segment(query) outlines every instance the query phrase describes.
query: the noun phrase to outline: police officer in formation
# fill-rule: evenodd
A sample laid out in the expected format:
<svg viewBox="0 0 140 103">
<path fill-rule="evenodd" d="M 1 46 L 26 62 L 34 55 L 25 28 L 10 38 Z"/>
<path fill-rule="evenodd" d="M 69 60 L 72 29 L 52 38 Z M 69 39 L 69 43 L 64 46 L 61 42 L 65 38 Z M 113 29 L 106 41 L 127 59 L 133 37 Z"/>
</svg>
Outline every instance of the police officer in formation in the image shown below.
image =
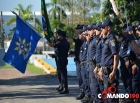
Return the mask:
<svg viewBox="0 0 140 103">
<path fill-rule="evenodd" d="M 133 52 L 132 47 L 127 39 L 127 35 L 124 37 L 126 38 L 126 42 L 129 43 L 129 47 L 127 51 L 123 51 L 126 52 L 127 52 L 127 54 L 125 58 L 124 56 L 124 60 L 126 57 L 128 62 L 126 64 L 127 70 L 124 72 L 127 72 L 126 76 L 128 76 L 128 81 L 123 83 L 125 84 L 124 85 L 127 92 L 130 93 L 139 94 L 140 92 L 140 87 L 139 89 L 140 83 L 140 73 L 139 69 L 140 65 L 139 66 L 140 61 L 139 56 L 138 56 Z M 139 25 L 134 26 L 136 27 L 132 26 L 128 26 L 128 28 L 126 30 L 127 33 L 132 36 L 133 40 L 135 40 L 135 41 L 139 46 L 139 39 L 136 34 L 137 33 L 139 37 Z M 139 99 L 135 99 L 135 98 L 131 100 L 129 99 L 127 100 L 132 101 L 136 102 L 134 103 L 138 103 L 140 102 Z M 127 78 L 125 77 L 121 76 L 124 78 Z M 129 84 L 126 84 L 127 83 Z"/>
<path fill-rule="evenodd" d="M 84 38 L 82 32 L 84 31 L 80 31 L 83 29 L 83 25 L 76 25 L 78 26 L 74 29 L 76 29 L 76 33 L 78 36 L 78 38 L 71 38 L 73 39 L 69 38 L 66 40 L 70 43 L 74 42 L 75 43 L 74 52 L 69 53 L 72 54 L 74 53 L 75 57 L 74 60 L 76 67 L 76 71 L 78 82 L 79 87 L 80 91 L 80 94 L 75 98 L 78 100 L 83 99 L 85 95 L 84 91 L 84 87 L 81 71 L 80 61 L 79 58 L 80 48 L 82 45 L 84 41 Z"/>
<path fill-rule="evenodd" d="M 126 39 L 127 32 L 126 31 L 127 27 L 126 23 L 122 28 L 121 33 L 117 36 L 119 37 L 118 40 L 120 43 L 120 50 L 119 54 L 120 58 L 120 65 L 121 63 L 120 67 L 121 73 L 121 78 L 125 89 L 125 93 L 131 93 L 131 69 L 129 69 L 130 67 L 130 57 L 129 59 L 130 55 L 130 45 L 128 41 Z"/>
<path fill-rule="evenodd" d="M 80 48 L 80 52 L 79 57 L 81 69 L 82 81 L 83 79 L 84 91 L 85 95 L 83 99 L 80 100 L 85 103 L 86 102 L 90 100 L 91 95 L 90 91 L 89 76 L 89 72 L 87 68 L 87 57 L 88 43 L 89 38 L 88 35 L 87 30 L 87 26 L 84 26 L 83 29 L 82 33 L 83 32 L 82 36 L 83 34 L 84 38 L 84 41 L 81 47 Z"/>
</svg>

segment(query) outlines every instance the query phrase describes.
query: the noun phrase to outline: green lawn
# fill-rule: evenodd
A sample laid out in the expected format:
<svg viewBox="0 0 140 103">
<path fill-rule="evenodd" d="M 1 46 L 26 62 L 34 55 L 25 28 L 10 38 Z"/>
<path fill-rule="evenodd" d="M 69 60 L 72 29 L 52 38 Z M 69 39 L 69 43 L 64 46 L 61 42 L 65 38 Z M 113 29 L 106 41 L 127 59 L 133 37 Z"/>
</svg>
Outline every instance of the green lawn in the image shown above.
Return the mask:
<svg viewBox="0 0 140 103">
<path fill-rule="evenodd" d="M 12 66 L 6 63 L 6 65 L 4 66 L 0 66 L 0 69 L 4 68 L 5 69 L 10 68 L 14 68 Z"/>
<path fill-rule="evenodd" d="M 40 68 L 34 66 L 34 64 L 32 64 L 28 63 L 26 68 L 28 68 L 26 69 L 30 71 L 34 74 L 44 74 L 44 70 Z M 9 68 L 13 69 L 15 67 L 10 66 L 12 65 L 7 64 L 4 66 L 0 66 L 0 69 L 4 68 L 5 69 Z"/>
</svg>

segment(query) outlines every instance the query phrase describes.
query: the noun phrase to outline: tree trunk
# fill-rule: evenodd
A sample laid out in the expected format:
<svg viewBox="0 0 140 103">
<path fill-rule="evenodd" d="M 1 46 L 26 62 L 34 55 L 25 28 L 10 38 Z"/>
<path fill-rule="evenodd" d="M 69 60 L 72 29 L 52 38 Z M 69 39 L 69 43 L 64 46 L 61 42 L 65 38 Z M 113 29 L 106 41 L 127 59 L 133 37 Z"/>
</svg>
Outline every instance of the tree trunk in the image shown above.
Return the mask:
<svg viewBox="0 0 140 103">
<path fill-rule="evenodd" d="M 72 3 L 71 9 L 72 13 L 71 14 L 71 22 L 73 27 L 73 0 L 71 0 L 71 5 Z"/>
<path fill-rule="evenodd" d="M 84 1 L 83 8 L 83 22 L 85 25 L 85 18 L 86 12 L 85 11 L 86 1 Z"/>
</svg>

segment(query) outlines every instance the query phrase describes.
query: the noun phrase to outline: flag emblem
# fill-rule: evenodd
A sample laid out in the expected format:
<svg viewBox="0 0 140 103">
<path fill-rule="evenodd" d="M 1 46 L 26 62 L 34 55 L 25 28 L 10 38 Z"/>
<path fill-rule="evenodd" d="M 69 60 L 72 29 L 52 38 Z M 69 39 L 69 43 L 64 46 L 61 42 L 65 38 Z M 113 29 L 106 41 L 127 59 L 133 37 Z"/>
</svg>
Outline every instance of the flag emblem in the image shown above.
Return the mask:
<svg viewBox="0 0 140 103">
<path fill-rule="evenodd" d="M 27 43 L 25 38 L 24 40 L 23 38 L 23 41 L 19 36 L 18 42 L 15 42 L 17 47 L 13 50 L 17 50 L 19 55 L 23 55 L 24 57 L 25 60 L 28 56 L 28 54 L 31 49 L 31 43 Z"/>
</svg>

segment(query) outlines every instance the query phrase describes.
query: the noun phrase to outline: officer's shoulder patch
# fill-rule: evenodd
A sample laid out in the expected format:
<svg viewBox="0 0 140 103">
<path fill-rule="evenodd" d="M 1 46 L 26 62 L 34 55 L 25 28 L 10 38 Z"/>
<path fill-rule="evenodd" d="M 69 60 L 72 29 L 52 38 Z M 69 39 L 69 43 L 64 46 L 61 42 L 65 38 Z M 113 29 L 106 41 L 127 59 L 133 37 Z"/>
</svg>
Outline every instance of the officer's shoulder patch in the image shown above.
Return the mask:
<svg viewBox="0 0 140 103">
<path fill-rule="evenodd" d="M 115 42 L 116 40 L 115 39 L 111 39 L 110 42 L 112 46 L 115 46 Z"/>
<path fill-rule="evenodd" d="M 96 42 L 97 44 L 99 40 L 97 38 Z"/>
<path fill-rule="evenodd" d="M 110 42 L 115 42 L 116 40 L 115 39 L 111 39 Z"/>
</svg>

